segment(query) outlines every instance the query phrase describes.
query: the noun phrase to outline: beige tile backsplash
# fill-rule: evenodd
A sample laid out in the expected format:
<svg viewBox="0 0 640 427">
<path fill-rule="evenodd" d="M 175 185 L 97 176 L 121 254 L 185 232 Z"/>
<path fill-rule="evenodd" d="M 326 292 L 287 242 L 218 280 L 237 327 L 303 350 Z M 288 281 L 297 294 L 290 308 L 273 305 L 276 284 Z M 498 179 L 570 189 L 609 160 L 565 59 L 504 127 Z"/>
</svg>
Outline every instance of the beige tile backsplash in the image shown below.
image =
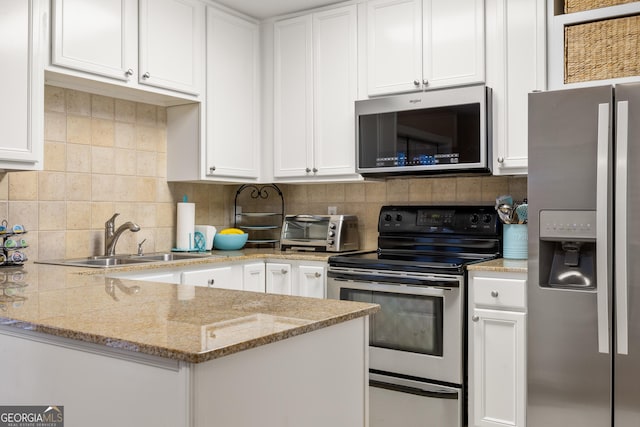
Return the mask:
<svg viewBox="0 0 640 427">
<path fill-rule="evenodd" d="M 115 211 L 121 214 L 116 221 L 116 226 L 131 219 L 142 227 L 139 233 L 124 232 L 116 249 L 120 253 L 134 253 L 140 240 L 147 239 L 144 245 L 146 252 L 170 250 L 175 244 L 175 203 L 185 195 L 196 204 L 196 223 L 223 226 L 233 223 L 233 206 L 236 186 L 205 184 L 168 183 L 166 179 L 166 108 L 49 86 L 45 86 L 45 170 L 38 172 L 10 172 L 0 175 L 0 219 L 6 218 L 10 225 L 22 223 L 29 232 L 26 237 L 31 247 L 25 249 L 30 260 L 89 256 L 103 253 L 104 223 Z M 380 182 L 334 184 L 282 185 L 286 213 L 326 214 L 328 206 L 336 206 L 339 213 L 355 214 L 359 216 L 362 246 L 369 249 L 376 246 L 378 210 L 384 204 L 415 204 L 477 202 L 492 203 L 499 194 L 511 193 L 517 200 L 526 197 L 526 177 L 398 178 Z M 247 211 L 265 208 L 251 205 L 242 207 Z"/>
</svg>

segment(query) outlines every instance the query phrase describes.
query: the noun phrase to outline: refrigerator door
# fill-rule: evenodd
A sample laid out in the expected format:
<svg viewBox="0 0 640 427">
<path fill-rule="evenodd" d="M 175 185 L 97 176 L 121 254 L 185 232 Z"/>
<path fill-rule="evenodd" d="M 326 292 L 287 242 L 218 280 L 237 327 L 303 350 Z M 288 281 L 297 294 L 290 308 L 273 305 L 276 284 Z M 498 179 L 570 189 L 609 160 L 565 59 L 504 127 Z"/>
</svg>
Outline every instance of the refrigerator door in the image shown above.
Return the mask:
<svg viewBox="0 0 640 427">
<path fill-rule="evenodd" d="M 616 307 L 616 330 L 614 394 L 615 398 L 614 413 L 614 426 L 619 427 L 637 427 L 640 419 L 640 381 L 638 376 L 640 371 L 640 264 L 636 255 L 640 253 L 640 227 L 633 217 L 634 208 L 640 207 L 640 170 L 637 165 L 640 164 L 640 84 L 616 85 L 615 93 L 617 122 L 616 127 L 616 211 L 615 234 L 616 242 L 615 259 Z"/>
<path fill-rule="evenodd" d="M 613 99 L 612 86 L 529 94 L 529 175 L 528 180 L 529 220 L 528 309 L 527 367 L 528 375 L 527 427 L 602 427 L 611 425 L 611 322 L 611 279 L 610 246 L 612 187 L 612 136 L 611 123 Z M 556 253 L 564 251 L 561 240 L 574 240 L 573 246 L 592 246 L 597 273 L 584 289 L 559 287 L 554 280 Z M 580 218 L 597 218 L 596 224 L 582 220 L 578 222 L 593 232 L 593 239 L 586 235 L 563 239 L 562 233 L 571 233 L 572 221 L 547 224 L 551 219 L 574 213 Z M 560 262 L 560 269 L 576 263 L 570 255 Z M 541 210 L 543 214 L 542 239 L 541 234 Z"/>
</svg>

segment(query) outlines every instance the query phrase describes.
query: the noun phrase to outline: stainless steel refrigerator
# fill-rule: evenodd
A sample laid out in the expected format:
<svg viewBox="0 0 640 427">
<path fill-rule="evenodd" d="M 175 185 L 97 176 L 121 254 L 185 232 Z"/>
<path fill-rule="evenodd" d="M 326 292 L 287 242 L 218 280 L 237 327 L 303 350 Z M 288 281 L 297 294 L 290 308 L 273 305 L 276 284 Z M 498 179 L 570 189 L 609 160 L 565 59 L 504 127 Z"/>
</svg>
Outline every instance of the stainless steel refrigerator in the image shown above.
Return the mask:
<svg viewBox="0 0 640 427">
<path fill-rule="evenodd" d="M 640 83 L 535 93 L 529 94 L 529 174 L 528 178 L 529 224 L 527 378 L 527 427 L 628 427 L 640 425 L 640 221 L 633 216 L 640 211 Z"/>
</svg>

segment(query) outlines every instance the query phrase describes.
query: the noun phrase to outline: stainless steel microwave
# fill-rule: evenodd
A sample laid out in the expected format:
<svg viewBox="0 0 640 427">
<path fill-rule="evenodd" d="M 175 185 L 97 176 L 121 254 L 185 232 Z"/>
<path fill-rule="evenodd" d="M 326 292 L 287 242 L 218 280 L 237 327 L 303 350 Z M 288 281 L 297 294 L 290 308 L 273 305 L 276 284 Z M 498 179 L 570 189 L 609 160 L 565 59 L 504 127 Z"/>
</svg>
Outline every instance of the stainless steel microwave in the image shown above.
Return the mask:
<svg viewBox="0 0 640 427">
<path fill-rule="evenodd" d="M 355 102 L 357 138 L 357 172 L 364 176 L 409 175 L 477 172 L 490 173 L 491 143 L 491 89 L 482 84 L 464 87 L 443 89 L 364 100 Z"/>
</svg>

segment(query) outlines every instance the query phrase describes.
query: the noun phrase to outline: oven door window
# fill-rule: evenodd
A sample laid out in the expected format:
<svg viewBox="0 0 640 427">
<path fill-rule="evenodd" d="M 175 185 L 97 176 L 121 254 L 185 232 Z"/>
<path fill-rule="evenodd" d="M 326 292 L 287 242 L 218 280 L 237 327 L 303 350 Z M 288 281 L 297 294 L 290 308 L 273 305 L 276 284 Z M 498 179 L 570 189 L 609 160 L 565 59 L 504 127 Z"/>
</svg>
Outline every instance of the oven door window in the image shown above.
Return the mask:
<svg viewBox="0 0 640 427">
<path fill-rule="evenodd" d="M 300 218 L 302 219 L 286 219 L 284 226 L 283 235 L 284 239 L 305 241 L 312 240 L 326 240 L 329 221 L 329 218 L 315 218 L 310 219 Z"/>
<path fill-rule="evenodd" d="M 430 296 L 399 294 L 341 288 L 339 299 L 379 304 L 382 310 L 370 317 L 370 346 L 378 347 L 441 357 L 443 353 L 443 298 Z"/>
</svg>

